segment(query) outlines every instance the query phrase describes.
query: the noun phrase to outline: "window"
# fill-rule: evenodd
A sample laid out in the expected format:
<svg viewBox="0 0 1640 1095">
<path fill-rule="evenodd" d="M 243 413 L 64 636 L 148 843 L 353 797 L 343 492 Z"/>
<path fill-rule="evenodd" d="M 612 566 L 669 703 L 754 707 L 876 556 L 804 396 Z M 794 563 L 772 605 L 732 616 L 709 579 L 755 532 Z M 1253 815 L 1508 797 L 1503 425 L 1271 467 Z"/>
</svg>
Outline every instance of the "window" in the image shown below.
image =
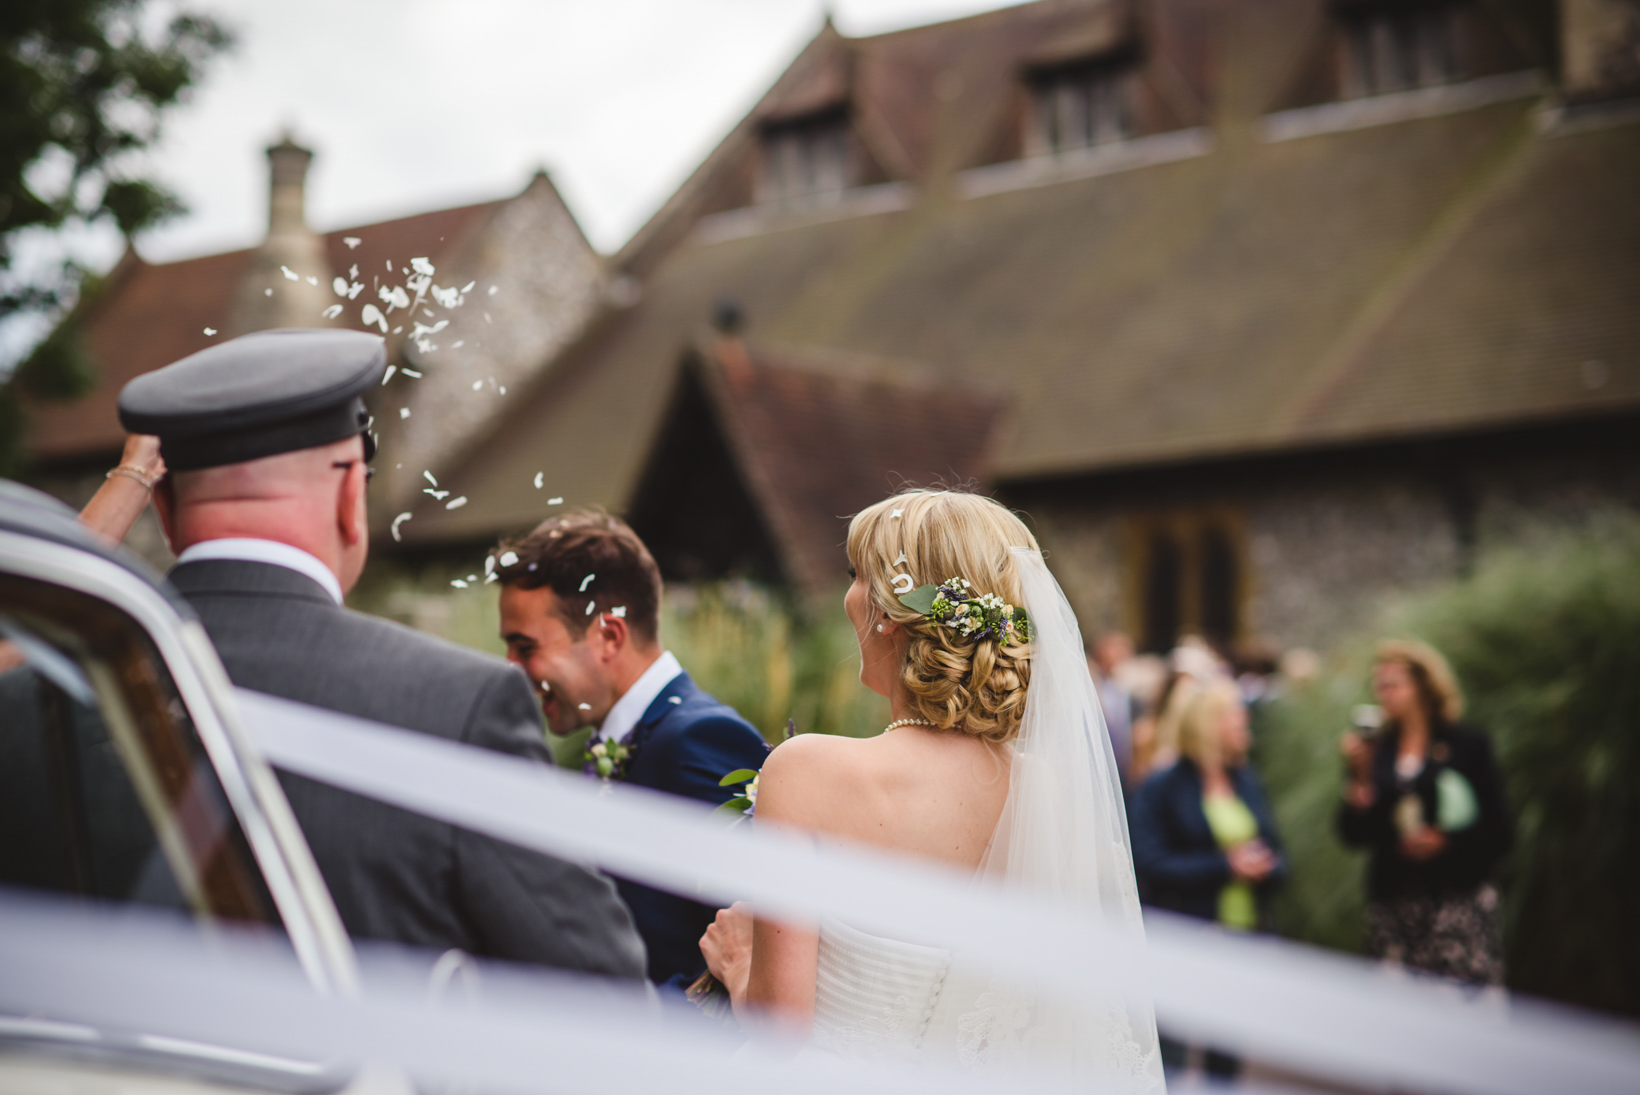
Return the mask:
<svg viewBox="0 0 1640 1095">
<path fill-rule="evenodd" d="M 1177 645 L 1181 637 L 1194 633 L 1225 651 L 1241 636 L 1244 593 L 1238 523 L 1233 514 L 1176 513 L 1138 518 L 1131 523 L 1130 569 L 1133 615 L 1142 650 L 1163 654 Z"/>
<path fill-rule="evenodd" d="M 0 766 L 0 884 L 114 902 L 190 909 L 203 916 L 272 923 L 277 917 L 248 847 L 166 668 L 141 629 L 122 613 L 96 598 L 45 583 L 0 574 Z"/>
<path fill-rule="evenodd" d="M 772 123 L 765 127 L 762 136 L 762 164 L 758 197 L 760 202 L 783 204 L 819 204 L 837 197 L 855 182 L 855 164 L 851 129 L 846 110 L 836 109 L 800 118 Z"/>
<path fill-rule="evenodd" d="M 1362 97 L 1445 84 L 1462 76 L 1457 15 L 1451 4 L 1374 6 L 1344 16 L 1344 86 L 1347 97 Z"/>
<path fill-rule="evenodd" d="M 1041 70 L 1028 77 L 1032 112 L 1027 130 L 1026 153 L 1030 155 L 1053 154 L 1120 141 L 1132 136 L 1131 74 L 1133 65 L 1127 60 L 1098 59 Z"/>
</svg>

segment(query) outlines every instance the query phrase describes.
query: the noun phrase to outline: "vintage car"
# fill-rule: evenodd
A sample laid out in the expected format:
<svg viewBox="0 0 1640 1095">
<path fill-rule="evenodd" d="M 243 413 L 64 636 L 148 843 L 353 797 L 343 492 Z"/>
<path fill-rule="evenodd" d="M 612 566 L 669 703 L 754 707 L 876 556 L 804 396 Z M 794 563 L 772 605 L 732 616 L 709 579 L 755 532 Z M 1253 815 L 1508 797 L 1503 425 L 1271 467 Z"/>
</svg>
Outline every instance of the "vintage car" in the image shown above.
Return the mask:
<svg viewBox="0 0 1640 1095">
<path fill-rule="evenodd" d="M 316 994 L 351 993 L 357 978 L 355 952 L 279 784 L 237 723 L 231 685 L 205 632 L 185 602 L 139 559 L 98 542 L 62 504 L 34 490 L 0 479 L 0 897 L 26 901 L 46 894 L 82 907 L 167 909 L 202 927 L 226 923 L 265 933 L 291 955 Z M 62 1015 L 32 1014 L 27 1001 L 10 1000 L 0 984 L 0 1091 L 207 1091 L 334 1092 L 356 1088 L 355 1069 L 129 1029 L 99 1029 Z"/>
</svg>

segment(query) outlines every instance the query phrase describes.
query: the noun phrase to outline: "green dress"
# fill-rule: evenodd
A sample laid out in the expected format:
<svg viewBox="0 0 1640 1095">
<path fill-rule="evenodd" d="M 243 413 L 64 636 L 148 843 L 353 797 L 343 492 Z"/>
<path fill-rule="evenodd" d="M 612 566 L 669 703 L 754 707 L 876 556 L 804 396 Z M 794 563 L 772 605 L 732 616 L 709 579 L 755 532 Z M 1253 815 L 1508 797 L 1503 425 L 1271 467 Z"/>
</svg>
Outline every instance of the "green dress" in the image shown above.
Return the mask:
<svg viewBox="0 0 1640 1095">
<path fill-rule="evenodd" d="M 1214 837 L 1221 848 L 1227 849 L 1258 837 L 1257 819 L 1238 796 L 1203 796 L 1203 809 Z M 1255 897 L 1251 885 L 1243 879 L 1233 879 L 1222 888 L 1219 895 L 1217 922 L 1231 930 L 1252 931 L 1257 927 L 1257 910 Z"/>
</svg>

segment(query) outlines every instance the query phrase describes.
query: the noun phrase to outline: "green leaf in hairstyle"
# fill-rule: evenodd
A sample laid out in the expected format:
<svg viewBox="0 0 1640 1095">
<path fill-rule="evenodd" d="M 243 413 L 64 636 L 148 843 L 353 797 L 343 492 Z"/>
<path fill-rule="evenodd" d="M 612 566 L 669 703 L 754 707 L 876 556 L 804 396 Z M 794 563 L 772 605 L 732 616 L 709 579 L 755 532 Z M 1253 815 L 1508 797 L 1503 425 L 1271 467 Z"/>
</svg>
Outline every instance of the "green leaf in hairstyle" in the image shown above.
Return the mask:
<svg viewBox="0 0 1640 1095">
<path fill-rule="evenodd" d="M 898 597 L 901 603 L 920 615 L 928 615 L 931 611 L 939 588 L 932 584 L 926 584 Z"/>
<path fill-rule="evenodd" d="M 719 781 L 719 786 L 724 787 L 750 780 L 758 774 L 754 769 L 738 769 L 727 774 Z"/>
</svg>

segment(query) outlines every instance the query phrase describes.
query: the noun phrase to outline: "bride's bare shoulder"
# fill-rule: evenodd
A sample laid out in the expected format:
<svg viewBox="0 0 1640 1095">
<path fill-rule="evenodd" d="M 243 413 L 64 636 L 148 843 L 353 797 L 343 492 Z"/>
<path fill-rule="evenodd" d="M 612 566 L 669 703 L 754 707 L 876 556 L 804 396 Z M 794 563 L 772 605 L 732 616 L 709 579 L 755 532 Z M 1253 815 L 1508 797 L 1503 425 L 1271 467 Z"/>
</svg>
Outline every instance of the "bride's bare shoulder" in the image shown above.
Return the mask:
<svg viewBox="0 0 1640 1095">
<path fill-rule="evenodd" d="M 863 740 L 823 734 L 806 734 L 790 738 L 775 749 L 764 762 L 759 782 L 758 817 L 801 822 L 810 817 L 814 808 L 823 807 L 832 800 L 837 786 L 859 772 L 868 744 Z"/>
</svg>

